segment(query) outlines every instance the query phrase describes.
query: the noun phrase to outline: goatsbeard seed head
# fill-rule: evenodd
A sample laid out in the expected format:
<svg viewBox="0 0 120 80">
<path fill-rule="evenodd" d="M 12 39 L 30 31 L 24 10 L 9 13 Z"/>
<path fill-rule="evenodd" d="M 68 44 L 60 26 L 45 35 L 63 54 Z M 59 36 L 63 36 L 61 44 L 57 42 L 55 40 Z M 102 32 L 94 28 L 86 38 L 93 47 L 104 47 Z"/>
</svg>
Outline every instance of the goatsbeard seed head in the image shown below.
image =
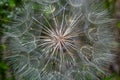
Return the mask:
<svg viewBox="0 0 120 80">
<path fill-rule="evenodd" d="M 30 0 L 26 3 L 24 3 L 24 8 L 19 10 L 21 10 L 20 14 L 16 15 L 13 17 L 14 22 L 5 27 L 9 30 L 4 34 L 8 37 L 6 45 L 8 46 L 6 50 L 6 51 L 11 52 L 6 56 L 7 58 L 8 64 L 12 67 L 16 75 L 19 79 L 34 80 L 88 80 L 86 79 L 93 80 L 100 80 L 99 77 L 103 76 L 101 75 L 106 75 L 106 72 L 104 68 L 111 62 L 114 56 L 111 53 L 111 49 L 116 42 L 115 42 L 111 24 L 112 19 L 109 19 L 109 16 L 107 11 L 101 8 L 102 4 L 100 4 L 99 0 Z"/>
</svg>

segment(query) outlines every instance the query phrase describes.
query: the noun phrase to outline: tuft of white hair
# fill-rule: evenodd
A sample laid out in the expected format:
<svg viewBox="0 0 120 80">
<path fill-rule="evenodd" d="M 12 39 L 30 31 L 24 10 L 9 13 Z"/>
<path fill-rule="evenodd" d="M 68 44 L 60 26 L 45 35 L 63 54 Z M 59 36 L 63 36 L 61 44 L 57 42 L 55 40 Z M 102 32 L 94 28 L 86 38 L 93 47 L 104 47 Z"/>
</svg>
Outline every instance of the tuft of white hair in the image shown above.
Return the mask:
<svg viewBox="0 0 120 80">
<path fill-rule="evenodd" d="M 103 6 L 102 1 L 98 0 L 28 0 L 27 2 L 23 4 L 24 8 L 21 8 L 21 13 L 16 15 L 13 19 L 13 20 L 14 21 L 5 27 L 9 29 L 4 33 L 8 37 L 6 45 L 7 45 L 7 51 L 9 51 L 8 55 L 7 55 L 6 59 L 8 63 L 12 68 L 13 69 L 15 74 L 16 74 L 17 80 L 23 80 L 21 79 L 30 80 L 88 80 L 100 80 L 100 77 L 104 75 L 109 74 L 105 71 L 105 67 L 107 67 L 113 60 L 114 55 L 111 52 L 111 48 L 116 46 L 116 43 L 114 38 L 113 29 L 111 26 L 113 19 L 110 19 L 110 17 L 107 10 L 105 10 Z"/>
</svg>

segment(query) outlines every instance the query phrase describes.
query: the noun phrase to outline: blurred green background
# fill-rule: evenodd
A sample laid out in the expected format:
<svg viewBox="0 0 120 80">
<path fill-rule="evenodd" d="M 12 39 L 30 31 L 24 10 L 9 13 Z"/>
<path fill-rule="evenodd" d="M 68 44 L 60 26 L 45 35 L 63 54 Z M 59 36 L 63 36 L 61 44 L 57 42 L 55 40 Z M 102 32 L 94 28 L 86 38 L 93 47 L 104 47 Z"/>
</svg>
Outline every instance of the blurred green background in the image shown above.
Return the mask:
<svg viewBox="0 0 120 80">
<path fill-rule="evenodd" d="M 19 9 L 19 8 L 23 1 L 24 1 L 26 0 L 21 1 L 23 0 L 0 0 L 0 40 L 2 39 L 3 35 L 3 30 L 5 29 L 3 25 L 9 22 L 11 17 L 14 15 L 14 11 L 18 9 Z M 12 74 L 12 70 L 11 72 L 8 66 L 7 66 L 3 60 L 2 56 L 3 54 L 3 52 L 6 47 L 4 44 L 0 43 L 0 80 L 15 80 L 14 77 L 13 72 Z M 111 15 L 114 15 L 115 11 L 116 13 L 115 5 L 117 1 L 118 0 L 104 0 L 104 4 L 102 4 L 106 6 L 104 7 L 107 8 L 110 12 Z M 112 75 L 104 78 L 103 80 L 120 80 L 120 78 L 117 74 L 113 73 Z M 120 28 L 120 22 L 117 22 L 116 27 L 118 27 L 119 30 Z M 119 1 L 120 3 L 120 0 Z"/>
</svg>

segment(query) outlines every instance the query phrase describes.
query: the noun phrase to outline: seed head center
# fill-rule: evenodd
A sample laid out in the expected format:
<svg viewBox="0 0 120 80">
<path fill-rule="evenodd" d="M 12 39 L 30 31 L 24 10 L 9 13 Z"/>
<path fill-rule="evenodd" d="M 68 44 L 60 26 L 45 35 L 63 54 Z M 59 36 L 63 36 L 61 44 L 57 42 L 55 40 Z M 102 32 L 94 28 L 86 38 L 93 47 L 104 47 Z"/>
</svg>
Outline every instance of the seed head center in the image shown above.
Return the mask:
<svg viewBox="0 0 120 80">
<path fill-rule="evenodd" d="M 62 35 L 57 35 L 53 36 L 53 41 L 56 43 L 63 43 L 65 41 L 65 37 Z"/>
</svg>

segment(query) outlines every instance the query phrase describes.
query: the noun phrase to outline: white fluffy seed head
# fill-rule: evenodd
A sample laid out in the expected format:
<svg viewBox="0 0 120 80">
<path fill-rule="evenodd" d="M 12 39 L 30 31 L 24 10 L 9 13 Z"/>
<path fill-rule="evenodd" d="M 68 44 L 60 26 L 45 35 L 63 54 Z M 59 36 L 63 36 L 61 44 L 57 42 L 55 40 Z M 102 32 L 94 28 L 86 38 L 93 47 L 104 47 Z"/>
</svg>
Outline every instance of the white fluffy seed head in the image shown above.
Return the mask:
<svg viewBox="0 0 120 80">
<path fill-rule="evenodd" d="M 7 55 L 7 59 L 8 63 L 13 69 L 17 77 L 21 80 L 22 78 L 26 80 L 88 80 L 86 79 L 93 80 L 100 80 L 99 77 L 106 74 L 104 67 L 105 68 L 111 61 L 112 63 L 113 54 L 111 54 L 111 48 L 114 46 L 112 45 L 116 46 L 116 43 L 114 39 L 114 35 L 112 31 L 113 29 L 111 26 L 111 20 L 106 10 L 100 8 L 102 8 L 103 7 L 99 7 L 99 1 L 97 0 L 33 0 L 35 1 L 31 0 L 24 4 L 24 8 L 20 10 L 22 14 L 17 15 L 12 23 L 7 26 L 8 30 L 8 31 L 4 33 L 9 37 L 6 43 L 7 47 L 7 51 L 11 52 Z"/>
</svg>

